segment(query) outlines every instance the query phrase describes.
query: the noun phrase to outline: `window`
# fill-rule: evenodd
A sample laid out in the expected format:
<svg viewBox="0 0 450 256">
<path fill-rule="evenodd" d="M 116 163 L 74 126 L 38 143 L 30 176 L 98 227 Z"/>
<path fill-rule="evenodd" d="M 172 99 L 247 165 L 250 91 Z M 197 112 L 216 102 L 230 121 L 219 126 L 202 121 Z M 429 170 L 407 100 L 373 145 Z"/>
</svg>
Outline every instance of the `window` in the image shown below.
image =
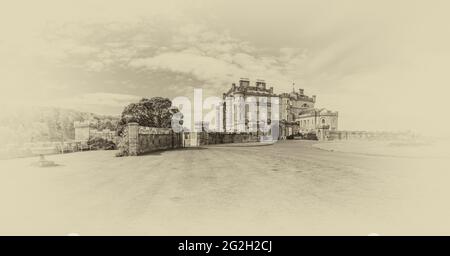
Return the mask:
<svg viewBox="0 0 450 256">
<path fill-rule="evenodd" d="M 325 124 L 325 119 L 322 119 L 322 124 Z"/>
</svg>

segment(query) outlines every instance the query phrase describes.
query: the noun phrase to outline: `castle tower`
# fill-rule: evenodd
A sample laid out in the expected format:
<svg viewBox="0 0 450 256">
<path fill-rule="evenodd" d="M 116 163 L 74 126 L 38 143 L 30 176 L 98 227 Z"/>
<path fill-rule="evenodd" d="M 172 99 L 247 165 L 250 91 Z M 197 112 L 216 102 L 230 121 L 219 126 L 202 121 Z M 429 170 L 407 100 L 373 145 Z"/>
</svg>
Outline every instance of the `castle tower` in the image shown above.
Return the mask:
<svg viewBox="0 0 450 256">
<path fill-rule="evenodd" d="M 88 141 L 90 137 L 90 126 L 89 121 L 79 122 L 81 121 L 76 121 L 74 122 L 75 134 L 75 140 L 78 141 Z"/>
</svg>

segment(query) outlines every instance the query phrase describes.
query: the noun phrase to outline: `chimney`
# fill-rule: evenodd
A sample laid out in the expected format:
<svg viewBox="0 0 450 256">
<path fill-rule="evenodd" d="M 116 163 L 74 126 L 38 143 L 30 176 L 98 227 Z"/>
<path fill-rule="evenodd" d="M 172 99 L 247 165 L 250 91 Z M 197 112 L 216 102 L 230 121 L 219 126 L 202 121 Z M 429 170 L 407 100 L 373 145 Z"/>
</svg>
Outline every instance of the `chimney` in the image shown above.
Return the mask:
<svg viewBox="0 0 450 256">
<path fill-rule="evenodd" d="M 313 99 L 314 104 L 316 101 L 316 95 L 313 95 L 312 97 Z"/>
<path fill-rule="evenodd" d="M 233 92 L 236 88 L 236 84 L 234 83 L 232 83 L 232 86 Z"/>
<path fill-rule="evenodd" d="M 300 95 L 304 95 L 304 89 L 301 89 L 300 87 L 299 91 Z"/>
<path fill-rule="evenodd" d="M 262 80 L 258 79 L 256 82 L 256 87 L 262 89 L 266 90 L 264 89 L 266 89 L 266 84 L 264 80 Z"/>
<path fill-rule="evenodd" d="M 247 78 L 241 78 L 239 81 L 239 86 L 245 87 L 249 86 L 249 79 Z"/>
</svg>

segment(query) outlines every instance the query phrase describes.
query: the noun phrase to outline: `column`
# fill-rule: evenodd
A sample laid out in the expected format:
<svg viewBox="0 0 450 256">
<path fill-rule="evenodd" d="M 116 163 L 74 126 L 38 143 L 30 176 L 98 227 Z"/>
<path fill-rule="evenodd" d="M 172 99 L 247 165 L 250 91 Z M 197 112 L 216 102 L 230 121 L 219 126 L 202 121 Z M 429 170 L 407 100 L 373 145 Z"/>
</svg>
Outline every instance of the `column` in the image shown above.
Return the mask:
<svg viewBox="0 0 450 256">
<path fill-rule="evenodd" d="M 130 156 L 134 156 L 138 155 L 139 151 L 138 146 L 139 140 L 138 142 L 139 131 L 139 127 L 138 123 L 132 122 L 133 123 L 128 123 L 128 132 L 129 150 L 128 149 L 129 153 Z"/>
</svg>

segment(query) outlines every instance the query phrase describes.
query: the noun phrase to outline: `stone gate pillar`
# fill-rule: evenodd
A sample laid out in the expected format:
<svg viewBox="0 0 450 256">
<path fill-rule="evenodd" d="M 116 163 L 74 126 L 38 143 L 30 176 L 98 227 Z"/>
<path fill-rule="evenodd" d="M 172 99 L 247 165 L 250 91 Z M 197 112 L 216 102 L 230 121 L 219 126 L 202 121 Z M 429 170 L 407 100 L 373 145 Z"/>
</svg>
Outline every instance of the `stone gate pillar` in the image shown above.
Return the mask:
<svg viewBox="0 0 450 256">
<path fill-rule="evenodd" d="M 129 154 L 130 156 L 134 156 L 138 155 L 138 146 L 139 127 L 138 123 L 133 122 L 127 124 L 128 126 Z"/>
</svg>

